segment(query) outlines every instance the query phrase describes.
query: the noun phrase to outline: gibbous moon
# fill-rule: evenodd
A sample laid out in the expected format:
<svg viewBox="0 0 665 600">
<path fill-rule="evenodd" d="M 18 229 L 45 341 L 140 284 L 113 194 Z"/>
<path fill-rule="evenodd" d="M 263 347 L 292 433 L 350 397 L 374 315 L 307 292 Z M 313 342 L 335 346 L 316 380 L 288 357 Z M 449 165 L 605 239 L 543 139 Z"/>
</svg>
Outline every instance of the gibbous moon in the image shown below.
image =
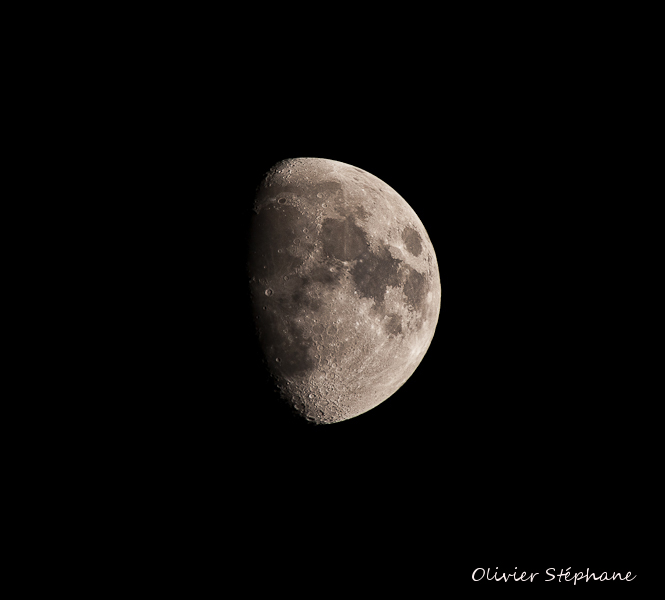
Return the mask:
<svg viewBox="0 0 665 600">
<path fill-rule="evenodd" d="M 439 315 L 441 292 L 437 260 L 430 238 L 416 213 L 396 191 L 372 174 L 342 162 L 318 158 L 297 158 L 280 161 L 269 170 L 257 188 L 251 225 L 248 258 L 251 299 L 257 335 L 271 375 L 283 397 L 297 414 L 314 424 L 328 424 L 347 420 L 367 412 L 387 399 L 408 380 L 422 360 L 432 340 Z"/>
</svg>

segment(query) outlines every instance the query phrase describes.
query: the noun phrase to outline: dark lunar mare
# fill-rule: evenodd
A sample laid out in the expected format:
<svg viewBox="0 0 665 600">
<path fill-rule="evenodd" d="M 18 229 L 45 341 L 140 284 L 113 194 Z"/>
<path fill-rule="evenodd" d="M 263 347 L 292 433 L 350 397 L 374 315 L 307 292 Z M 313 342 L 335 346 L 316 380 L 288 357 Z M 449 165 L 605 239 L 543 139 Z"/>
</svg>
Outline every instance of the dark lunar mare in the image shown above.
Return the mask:
<svg viewBox="0 0 665 600">
<path fill-rule="evenodd" d="M 425 307 L 425 298 L 428 287 L 426 279 L 422 274 L 391 255 L 387 247 L 381 246 L 375 251 L 370 250 L 366 233 L 355 221 L 354 217 L 348 216 L 344 220 L 326 219 L 323 223 L 321 234 L 325 256 L 343 261 L 357 261 L 351 272 L 356 287 L 362 297 L 374 299 L 374 311 L 381 312 L 388 286 L 403 286 L 404 293 L 412 309 L 420 311 L 421 317 Z M 420 237 L 416 231 L 406 227 L 402 235 L 409 251 L 416 256 L 422 249 Z M 394 323 L 387 327 L 393 335 L 397 330 Z M 423 322 L 420 318 L 418 325 Z"/>
<path fill-rule="evenodd" d="M 410 227 L 405 227 L 402 232 L 401 236 L 406 248 L 409 252 L 415 256 L 419 256 L 422 251 L 422 247 L 421 240 L 420 236 L 417 231 Z"/>
<path fill-rule="evenodd" d="M 322 226 L 321 235 L 323 242 L 323 249 L 328 257 L 333 257 L 342 261 L 352 261 L 357 259 L 367 248 L 367 239 L 364 232 L 354 221 L 352 217 L 348 217 L 343 220 L 331 219 L 325 219 Z"/>
</svg>

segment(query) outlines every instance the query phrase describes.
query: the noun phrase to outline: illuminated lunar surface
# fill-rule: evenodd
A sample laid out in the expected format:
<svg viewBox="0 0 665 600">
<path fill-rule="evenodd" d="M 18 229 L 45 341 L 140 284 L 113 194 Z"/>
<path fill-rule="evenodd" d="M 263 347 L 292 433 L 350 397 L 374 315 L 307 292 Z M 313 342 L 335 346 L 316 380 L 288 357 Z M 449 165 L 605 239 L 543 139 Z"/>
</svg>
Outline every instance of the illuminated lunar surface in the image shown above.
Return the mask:
<svg viewBox="0 0 665 600">
<path fill-rule="evenodd" d="M 375 176 L 359 168 L 341 162 L 317 158 L 298 158 L 281 161 L 271 168 L 257 188 L 252 219 L 248 258 L 251 300 L 258 339 L 269 370 L 283 398 L 299 416 L 314 424 L 330 424 L 353 418 L 381 404 L 408 380 L 424 357 L 433 337 L 440 309 L 441 291 L 437 260 L 429 236 L 415 212 L 397 192 Z"/>
</svg>

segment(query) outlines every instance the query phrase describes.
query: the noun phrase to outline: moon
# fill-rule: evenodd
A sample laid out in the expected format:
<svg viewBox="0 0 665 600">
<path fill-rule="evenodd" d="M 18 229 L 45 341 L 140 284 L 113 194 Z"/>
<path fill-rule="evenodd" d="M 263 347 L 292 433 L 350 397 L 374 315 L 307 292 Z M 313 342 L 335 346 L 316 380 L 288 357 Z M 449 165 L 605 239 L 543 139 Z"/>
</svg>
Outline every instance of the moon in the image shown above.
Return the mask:
<svg viewBox="0 0 665 600">
<path fill-rule="evenodd" d="M 259 343 L 270 373 L 282 397 L 301 418 L 318 425 L 341 422 L 363 414 L 386 400 L 407 381 L 421 362 L 433 338 L 440 310 L 441 290 L 437 259 L 430 238 L 416 213 L 398 193 L 380 179 L 361 168 L 333 160 L 318 158 L 296 158 L 280 161 L 267 172 L 257 187 L 251 221 L 247 262 L 252 310 Z"/>
</svg>

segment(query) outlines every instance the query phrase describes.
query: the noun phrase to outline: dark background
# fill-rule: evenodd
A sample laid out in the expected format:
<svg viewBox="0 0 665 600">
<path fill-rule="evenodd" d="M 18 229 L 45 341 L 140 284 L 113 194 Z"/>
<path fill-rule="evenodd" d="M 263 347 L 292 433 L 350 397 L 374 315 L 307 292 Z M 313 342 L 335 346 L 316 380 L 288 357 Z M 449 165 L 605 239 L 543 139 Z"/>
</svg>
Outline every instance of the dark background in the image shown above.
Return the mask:
<svg viewBox="0 0 665 600">
<path fill-rule="evenodd" d="M 257 354 L 234 352 L 234 371 L 248 373 L 228 401 L 240 403 L 240 418 L 226 426 L 243 440 L 241 456 L 252 455 L 246 477 L 261 490 L 254 499 L 260 505 L 270 497 L 267 521 L 286 537 L 304 521 L 306 534 L 330 536 L 330 544 L 342 543 L 356 560 L 414 561 L 424 570 L 436 569 L 427 544 L 444 544 L 447 557 L 474 556 L 475 545 L 548 549 L 566 547 L 579 529 L 613 541 L 603 549 L 628 552 L 617 540 L 636 535 L 632 491 L 640 479 L 642 402 L 648 394 L 642 375 L 654 363 L 635 340 L 640 320 L 634 297 L 645 282 L 639 259 L 654 242 L 645 231 L 640 169 L 634 155 L 634 120 L 616 119 L 617 99 L 612 90 L 586 79 L 538 82 L 503 77 L 469 93 L 451 97 L 448 88 L 433 86 L 409 102 L 375 106 L 375 99 L 357 98 L 340 114 L 280 104 L 275 127 L 265 125 L 248 145 L 249 183 L 280 159 L 302 156 L 330 158 L 361 167 L 395 188 L 416 211 L 430 235 L 439 263 L 442 291 L 441 313 L 431 348 L 410 380 L 388 400 L 370 412 L 343 423 L 314 427 L 295 421 L 277 405 L 268 383 L 261 379 Z M 237 202 L 250 203 L 249 185 Z M 359 526 L 367 538 L 350 534 Z"/>
<path fill-rule="evenodd" d="M 661 572 L 645 555 L 661 538 L 659 401 L 661 243 L 661 97 L 652 57 L 660 50 L 644 25 L 660 22 L 642 13 L 634 22 L 606 7 L 585 18 L 577 8 L 559 17 L 471 6 L 469 19 L 400 6 L 371 10 L 251 5 L 249 16 L 226 7 L 216 16 L 154 10 L 94 18 L 71 20 L 88 41 L 55 26 L 53 48 L 71 47 L 65 55 L 35 47 L 36 61 L 48 74 L 26 69 L 26 114 L 7 113 L 24 140 L 9 151 L 27 170 L 20 203 L 37 227 L 7 257 L 35 251 L 50 274 L 26 268 L 28 316 L 7 314 L 46 365 L 27 361 L 20 406 L 27 414 L 24 427 L 8 418 L 10 464 L 23 473 L 16 491 L 27 499 L 25 545 L 68 561 L 63 573 L 91 575 L 81 557 L 103 568 L 96 585 L 122 584 L 124 574 L 142 575 L 148 589 L 180 579 L 189 593 L 196 584 L 273 596 L 397 596 L 417 599 L 445 592 L 529 588 L 530 584 L 473 584 L 470 574 L 479 567 L 541 572 L 550 567 L 638 573 L 639 584 Z M 430 350 L 409 381 L 380 407 L 344 423 L 314 427 L 295 421 L 281 408 L 264 374 L 251 330 L 245 266 L 247 228 L 255 184 L 276 161 L 301 155 L 334 159 L 366 169 L 396 189 L 420 216 L 437 253 L 442 287 L 441 317 Z M 45 164 L 24 160 L 23 147 L 33 149 Z M 633 589 L 637 583 L 609 584 L 597 590 Z M 568 593 L 570 583 L 542 583 Z M 23 453 L 35 456 L 34 466 L 21 464 Z"/>
<path fill-rule="evenodd" d="M 144 374 L 145 387 L 131 390 L 144 400 L 131 406 L 135 435 L 147 446 L 135 472 L 170 481 L 193 528 L 233 554 L 232 567 L 274 574 L 276 586 L 310 578 L 332 588 L 361 573 L 369 594 L 377 580 L 402 585 L 412 598 L 426 593 L 446 569 L 455 579 L 469 584 L 472 570 L 501 556 L 522 568 L 524 554 L 543 560 L 531 570 L 574 564 L 633 572 L 645 525 L 642 504 L 652 489 L 655 439 L 644 432 L 653 409 L 647 376 L 655 370 L 648 311 L 656 281 L 648 259 L 656 253 L 649 176 L 655 168 L 644 107 L 650 80 L 617 58 L 602 64 L 539 57 L 531 61 L 521 52 L 519 62 L 446 60 L 441 70 L 430 64 L 425 72 L 386 62 L 386 72 L 346 65 L 343 77 L 332 63 L 324 63 L 331 77 L 291 74 L 264 64 L 246 65 L 244 76 L 220 92 L 215 78 L 187 107 L 182 131 L 164 130 L 165 153 L 176 156 L 156 171 L 169 188 L 135 227 L 155 235 L 136 277 L 143 286 L 158 283 L 159 294 L 142 304 L 134 353 L 157 347 L 157 353 L 134 366 Z M 255 185 L 275 161 L 297 157 L 325 157 L 363 168 L 389 184 L 413 207 L 430 235 L 439 263 L 442 295 L 440 318 L 429 352 L 408 382 L 389 399 L 365 415 L 335 425 L 311 426 L 295 420 L 280 404 L 264 374 L 251 325 L 245 265 L 247 229 Z"/>
</svg>

